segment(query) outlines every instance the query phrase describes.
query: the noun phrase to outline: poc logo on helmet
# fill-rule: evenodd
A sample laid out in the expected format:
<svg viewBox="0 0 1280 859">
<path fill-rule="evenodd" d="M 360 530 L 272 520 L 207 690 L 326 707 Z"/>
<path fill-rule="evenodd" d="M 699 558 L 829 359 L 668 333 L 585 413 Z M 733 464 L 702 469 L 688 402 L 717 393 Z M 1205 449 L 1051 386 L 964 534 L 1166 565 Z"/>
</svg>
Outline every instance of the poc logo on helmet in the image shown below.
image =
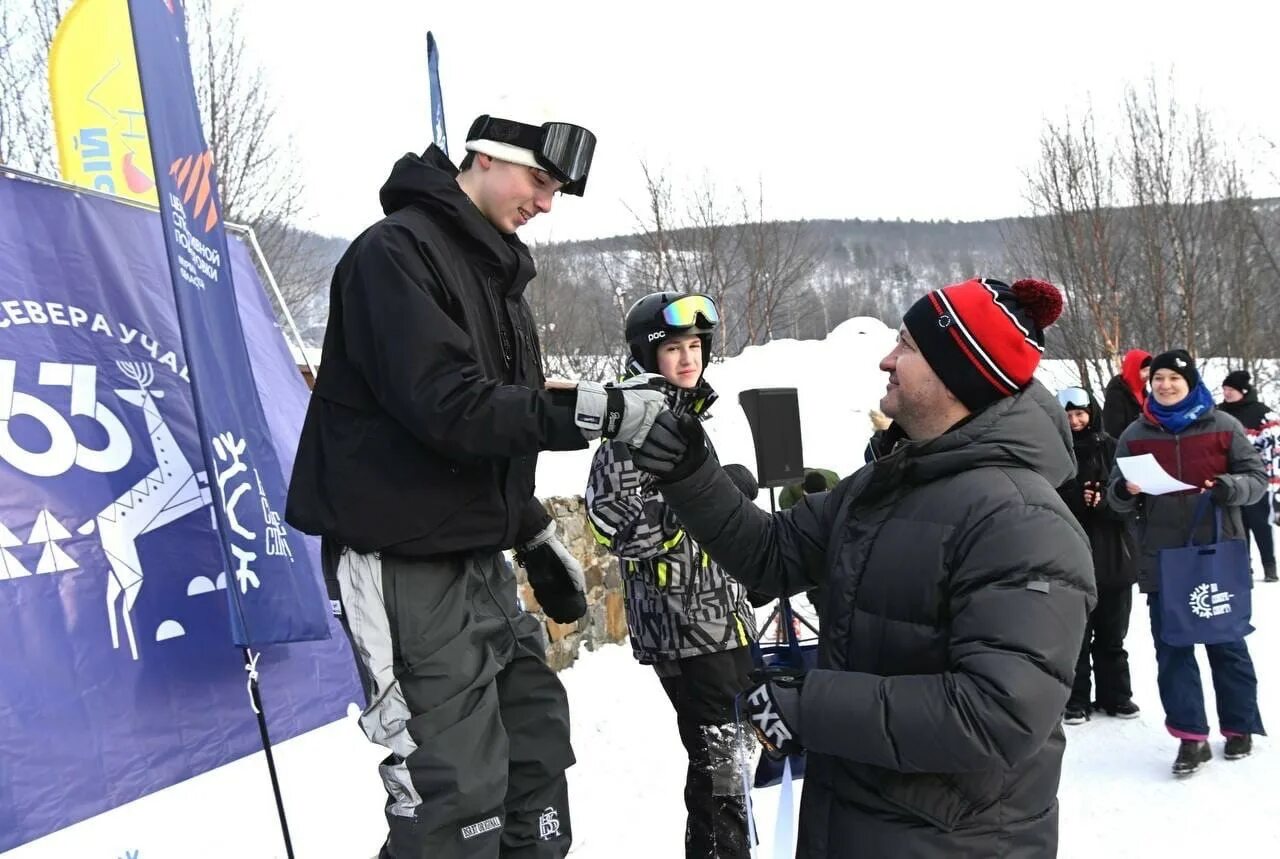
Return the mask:
<svg viewBox="0 0 1280 859">
<path fill-rule="evenodd" d="M 665 338 L 667 332 L 663 331 L 658 331 L 652 333 L 648 335 L 647 341 L 651 342 Z"/>
</svg>

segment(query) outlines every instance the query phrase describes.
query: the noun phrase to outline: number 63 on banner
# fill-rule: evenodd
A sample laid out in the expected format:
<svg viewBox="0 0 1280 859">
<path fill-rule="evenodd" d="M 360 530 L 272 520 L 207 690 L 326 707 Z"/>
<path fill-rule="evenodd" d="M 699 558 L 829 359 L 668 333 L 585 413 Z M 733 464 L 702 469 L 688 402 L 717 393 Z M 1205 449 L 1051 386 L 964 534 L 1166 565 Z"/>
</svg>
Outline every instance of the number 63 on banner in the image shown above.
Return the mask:
<svg viewBox="0 0 1280 859">
<path fill-rule="evenodd" d="M 70 388 L 70 416 L 88 417 L 103 428 L 107 440 L 105 446 L 97 450 L 80 443 L 69 419 L 38 396 L 14 390 L 17 366 L 14 360 L 0 359 L 0 458 L 26 474 L 37 477 L 57 477 L 77 465 L 92 472 L 111 473 L 125 467 L 132 455 L 132 439 L 122 422 L 96 398 L 96 367 L 91 365 L 45 362 L 39 364 L 38 382 L 41 386 Z M 47 450 L 29 450 L 13 437 L 12 419 L 23 416 L 33 419 L 41 424 L 50 437 Z"/>
</svg>

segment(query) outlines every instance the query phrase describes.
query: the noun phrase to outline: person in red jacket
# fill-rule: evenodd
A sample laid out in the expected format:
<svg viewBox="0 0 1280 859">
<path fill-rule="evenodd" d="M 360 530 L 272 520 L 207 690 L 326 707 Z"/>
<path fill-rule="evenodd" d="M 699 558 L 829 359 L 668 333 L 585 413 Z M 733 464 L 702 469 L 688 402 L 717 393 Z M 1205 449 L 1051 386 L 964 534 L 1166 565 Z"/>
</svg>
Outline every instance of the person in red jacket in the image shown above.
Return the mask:
<svg viewBox="0 0 1280 859">
<path fill-rule="evenodd" d="M 1140 417 L 1147 398 L 1147 386 L 1152 358 L 1151 353 L 1138 349 L 1130 349 L 1122 359 L 1122 370 L 1108 382 L 1104 394 L 1102 422 L 1104 431 L 1113 438 L 1118 439 L 1132 422 Z"/>
</svg>

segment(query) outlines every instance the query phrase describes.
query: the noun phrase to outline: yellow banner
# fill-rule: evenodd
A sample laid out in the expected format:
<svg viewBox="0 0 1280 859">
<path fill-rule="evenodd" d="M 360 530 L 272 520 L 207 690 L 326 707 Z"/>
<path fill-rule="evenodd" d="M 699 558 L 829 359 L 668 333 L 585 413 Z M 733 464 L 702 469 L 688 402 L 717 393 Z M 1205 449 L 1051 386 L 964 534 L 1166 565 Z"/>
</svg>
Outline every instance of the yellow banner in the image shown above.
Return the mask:
<svg viewBox="0 0 1280 859">
<path fill-rule="evenodd" d="M 156 205 L 155 178 L 146 126 L 126 0 L 77 0 L 60 24 L 52 44 L 49 67 L 50 94 L 62 176 L 69 183 Z"/>
</svg>

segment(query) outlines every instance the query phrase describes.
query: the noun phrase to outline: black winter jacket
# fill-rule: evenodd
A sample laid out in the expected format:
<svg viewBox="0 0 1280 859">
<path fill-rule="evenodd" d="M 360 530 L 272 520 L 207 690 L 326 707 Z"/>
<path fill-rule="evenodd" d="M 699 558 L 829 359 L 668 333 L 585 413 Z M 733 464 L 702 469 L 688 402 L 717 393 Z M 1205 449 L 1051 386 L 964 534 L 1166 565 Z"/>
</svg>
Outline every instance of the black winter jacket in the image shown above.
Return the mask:
<svg viewBox="0 0 1280 859">
<path fill-rule="evenodd" d="M 1104 399 L 1102 428 L 1111 437 L 1117 439 L 1131 423 L 1141 417 L 1142 411 L 1141 405 L 1125 382 L 1123 375 L 1117 374 L 1108 382 L 1104 392 Z"/>
<path fill-rule="evenodd" d="M 1060 722 L 1095 593 L 1087 538 L 1054 489 L 1075 472 L 1065 415 L 1054 397 L 1035 381 L 1025 392 L 999 401 L 934 440 L 902 443 L 828 492 L 806 496 L 794 508 L 769 517 L 740 495 L 711 458 L 686 480 L 663 485 L 663 493 L 691 534 L 733 575 L 750 588 L 777 595 L 819 586 L 824 596 L 818 668 L 808 673 L 801 692 L 799 737 L 808 750 L 798 858 L 1054 856 L 1057 845 L 1057 793 L 1064 743 Z"/>
<path fill-rule="evenodd" d="M 1072 432 L 1073 449 L 1078 465 L 1077 473 L 1059 487 L 1059 493 L 1088 536 L 1091 546 L 1096 583 L 1099 590 L 1131 587 L 1137 580 L 1137 565 L 1138 551 L 1134 534 L 1133 515 L 1120 513 L 1104 502 L 1092 507 L 1084 504 L 1084 483 L 1093 483 L 1101 498 L 1105 494 L 1115 460 L 1116 440 L 1100 429 L 1101 415 L 1096 403 L 1090 401 L 1090 423 L 1082 432 Z"/>
<path fill-rule="evenodd" d="M 535 535 L 550 520 L 533 495 L 537 451 L 584 448 L 587 442 L 573 420 L 573 395 L 544 392 L 539 341 L 523 291 L 535 272 L 530 252 L 516 236 L 500 234 L 456 184 L 456 169 L 434 145 L 420 157 L 410 154 L 399 159 L 379 196 L 387 216 L 356 239 L 335 268 L 321 365 L 301 435 L 288 498 L 286 520 L 306 533 L 319 534 L 362 552 L 385 551 L 412 557 L 507 548 Z"/>
</svg>

